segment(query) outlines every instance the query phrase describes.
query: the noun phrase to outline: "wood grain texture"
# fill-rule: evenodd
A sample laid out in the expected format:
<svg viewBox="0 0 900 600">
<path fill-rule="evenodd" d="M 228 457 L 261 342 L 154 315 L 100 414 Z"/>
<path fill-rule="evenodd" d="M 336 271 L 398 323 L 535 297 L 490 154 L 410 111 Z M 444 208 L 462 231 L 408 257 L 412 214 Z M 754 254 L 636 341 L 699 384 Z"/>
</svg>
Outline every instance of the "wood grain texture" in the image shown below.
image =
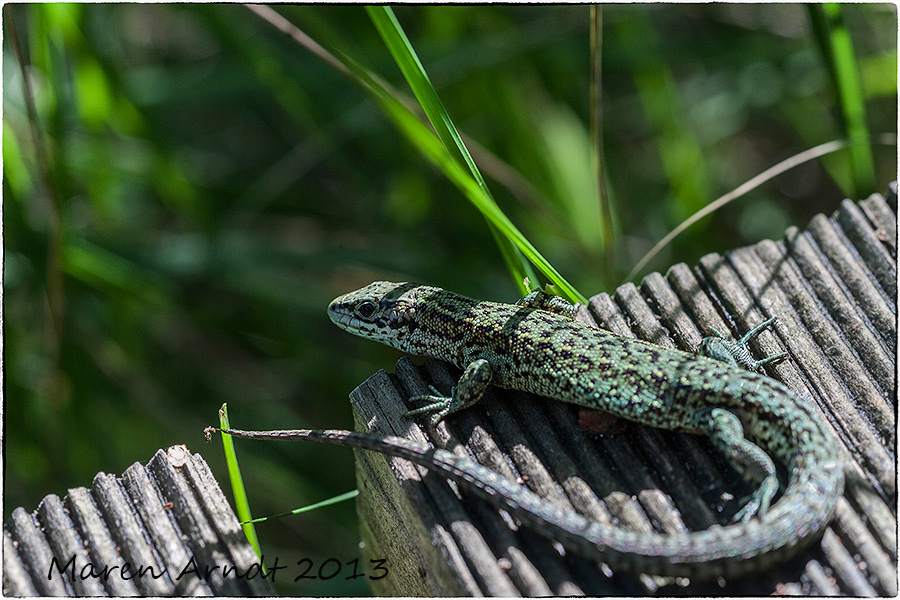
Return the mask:
<svg viewBox="0 0 900 600">
<path fill-rule="evenodd" d="M 229 504 L 202 457 L 191 453 L 183 446 L 174 446 L 165 451 L 161 450 L 145 465 L 135 463 L 120 477 L 99 472 L 90 488 L 73 488 L 62 501 L 57 495 L 48 495 L 31 515 L 21 507 L 14 510 L 4 530 L 3 579 L 3 596 L 121 596 L 125 595 L 162 596 L 184 595 L 197 596 L 226 595 L 249 596 L 271 596 L 275 594 L 269 582 L 259 577 L 244 579 L 222 576 L 220 570 L 207 580 L 190 573 L 177 579 L 192 558 L 203 570 L 205 565 L 232 565 L 244 573 L 258 560 Z M 61 575 L 54 571 L 52 580 L 47 577 L 53 557 L 63 566 L 74 554 L 78 572 L 90 561 L 99 569 L 120 566 L 127 561 L 133 566 L 152 566 L 157 574 L 166 569 L 164 577 L 149 576 L 124 578 L 118 576 L 72 578 L 68 571 Z"/>
</svg>

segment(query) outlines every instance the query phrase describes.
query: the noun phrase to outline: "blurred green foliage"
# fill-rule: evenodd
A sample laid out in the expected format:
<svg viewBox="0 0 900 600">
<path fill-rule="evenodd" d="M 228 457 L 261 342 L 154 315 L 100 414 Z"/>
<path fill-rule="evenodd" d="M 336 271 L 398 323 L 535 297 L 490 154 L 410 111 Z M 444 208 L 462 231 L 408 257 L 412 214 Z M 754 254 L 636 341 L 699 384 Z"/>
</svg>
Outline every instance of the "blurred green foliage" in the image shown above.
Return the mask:
<svg viewBox="0 0 900 600">
<path fill-rule="evenodd" d="M 218 406 L 227 401 L 233 425 L 243 428 L 351 426 L 347 392 L 378 368 L 390 368 L 397 353 L 337 331 L 324 314 L 330 298 L 379 278 L 428 282 L 484 299 L 513 300 L 517 293 L 482 217 L 410 146 L 359 88 L 239 5 L 36 4 L 5 6 L 3 157 L 6 515 L 18 505 L 33 508 L 44 495 L 87 484 L 97 471 L 117 473 L 171 444 L 184 443 L 207 458 L 221 483 L 226 481 L 220 445 L 203 446 L 202 427 L 216 423 Z M 400 6 L 394 9 L 455 124 L 479 148 L 470 148 L 502 209 L 562 274 L 585 294 L 611 289 L 652 244 L 695 210 L 787 156 L 845 134 L 837 91 L 802 4 L 613 5 L 604 7 L 603 97 L 606 180 L 618 222 L 614 271 L 606 272 L 595 217 L 588 131 L 588 6 Z M 784 227 L 832 210 L 857 185 L 846 151 L 789 172 L 680 236 L 653 268 L 783 234 Z M 352 452 L 338 448 L 238 441 L 237 446 L 255 517 L 322 500 L 355 487 Z M 854 49 L 868 132 L 896 132 L 896 6 L 889 4 L 844 5 L 843 21 Z M 352 502 L 257 526 L 265 555 L 285 561 L 356 558 L 358 536 Z M 362 6 L 279 6 L 277 10 L 326 47 L 346 53 L 403 91 L 404 81 Z M 284 594 L 367 594 L 364 579 L 279 584 Z M 896 148 L 873 146 L 875 185 L 881 192 L 895 176 Z M 23 77 L 9 33 L 13 23 L 20 42 L 45 160 L 32 134 Z"/>
</svg>

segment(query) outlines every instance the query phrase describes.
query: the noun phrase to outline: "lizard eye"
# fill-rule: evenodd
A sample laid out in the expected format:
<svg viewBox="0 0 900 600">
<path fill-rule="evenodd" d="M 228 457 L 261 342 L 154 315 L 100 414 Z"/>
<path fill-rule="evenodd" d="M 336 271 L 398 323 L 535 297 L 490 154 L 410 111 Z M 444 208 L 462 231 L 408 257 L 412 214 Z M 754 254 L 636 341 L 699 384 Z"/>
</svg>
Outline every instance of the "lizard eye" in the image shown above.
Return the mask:
<svg viewBox="0 0 900 600">
<path fill-rule="evenodd" d="M 371 318 L 377 311 L 377 306 L 374 302 L 370 301 L 362 301 L 358 306 L 356 310 L 357 312 L 362 318 L 367 319 Z"/>
</svg>

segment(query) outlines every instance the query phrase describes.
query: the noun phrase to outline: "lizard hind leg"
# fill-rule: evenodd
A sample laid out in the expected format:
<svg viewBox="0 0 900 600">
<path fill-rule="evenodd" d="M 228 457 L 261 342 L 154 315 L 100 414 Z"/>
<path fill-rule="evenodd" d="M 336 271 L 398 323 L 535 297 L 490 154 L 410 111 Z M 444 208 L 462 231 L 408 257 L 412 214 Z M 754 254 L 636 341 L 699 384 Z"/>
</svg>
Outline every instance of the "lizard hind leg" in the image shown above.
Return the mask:
<svg viewBox="0 0 900 600">
<path fill-rule="evenodd" d="M 759 485 L 748 501 L 734 516 L 733 521 L 745 522 L 756 515 L 764 516 L 778 490 L 778 482 L 775 465 L 770 457 L 762 449 L 745 438 L 740 420 L 734 413 L 722 408 L 714 408 L 703 412 L 698 420 L 699 429 L 707 433 L 715 447 L 726 456 L 740 475 Z"/>
<path fill-rule="evenodd" d="M 775 321 L 774 317 L 759 324 L 737 341 L 733 341 L 714 328 L 710 328 L 714 335 L 703 339 L 697 352 L 704 356 L 742 367 L 750 371 L 761 372 L 761 367 L 769 363 L 781 360 L 787 356 L 786 352 L 779 353 L 759 360 L 754 359 L 749 348 L 749 342 L 763 331 L 772 326 Z"/>
<path fill-rule="evenodd" d="M 424 414 L 431 414 L 430 426 L 433 428 L 449 414 L 461 410 L 474 404 L 480 400 L 489 386 L 492 376 L 491 364 L 485 359 L 477 359 L 469 364 L 464 371 L 457 384 L 451 391 L 449 396 L 443 396 L 433 386 L 429 386 L 434 394 L 419 395 L 410 398 L 410 402 L 426 401 L 427 405 L 407 411 L 404 416 L 408 418 Z"/>
</svg>

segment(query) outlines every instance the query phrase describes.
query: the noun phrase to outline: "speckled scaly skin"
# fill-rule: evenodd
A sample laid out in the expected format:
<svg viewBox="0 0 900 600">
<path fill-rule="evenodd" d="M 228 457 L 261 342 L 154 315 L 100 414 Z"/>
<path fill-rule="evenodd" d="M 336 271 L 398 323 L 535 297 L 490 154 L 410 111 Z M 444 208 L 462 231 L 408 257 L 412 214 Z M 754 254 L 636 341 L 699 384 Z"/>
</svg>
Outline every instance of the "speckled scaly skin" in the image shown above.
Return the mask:
<svg viewBox="0 0 900 600">
<path fill-rule="evenodd" d="M 478 400 L 489 385 L 524 391 L 602 411 L 654 427 L 709 435 L 715 445 L 747 479 L 758 482 L 759 488 L 731 525 L 681 535 L 636 533 L 585 520 L 577 514 L 561 511 L 517 484 L 507 482 L 488 469 L 449 453 L 436 455 L 431 463 L 420 456 L 420 464 L 473 486 L 484 497 L 511 510 L 535 530 L 579 552 L 599 552 L 609 565 L 645 573 L 706 578 L 752 572 L 787 558 L 829 524 L 843 488 L 843 471 L 834 442 L 808 404 L 776 380 L 737 366 L 738 362 L 755 369 L 761 364 L 729 347 L 724 356 L 731 363 L 656 346 L 642 341 L 621 337 L 574 320 L 575 307 L 560 299 L 540 293 L 531 294 L 516 305 L 478 301 L 434 287 L 403 283 L 377 282 L 332 301 L 328 316 L 340 327 L 412 354 L 446 360 L 465 370 L 451 397 L 425 396 L 412 399 L 430 403 L 408 415 L 433 413 L 433 422 Z M 389 444 L 368 440 L 373 449 L 415 459 L 421 449 L 394 437 Z M 771 456 L 787 467 L 788 479 L 781 496 L 772 504 L 780 486 Z M 744 346 L 759 327 L 737 344 Z"/>
</svg>

